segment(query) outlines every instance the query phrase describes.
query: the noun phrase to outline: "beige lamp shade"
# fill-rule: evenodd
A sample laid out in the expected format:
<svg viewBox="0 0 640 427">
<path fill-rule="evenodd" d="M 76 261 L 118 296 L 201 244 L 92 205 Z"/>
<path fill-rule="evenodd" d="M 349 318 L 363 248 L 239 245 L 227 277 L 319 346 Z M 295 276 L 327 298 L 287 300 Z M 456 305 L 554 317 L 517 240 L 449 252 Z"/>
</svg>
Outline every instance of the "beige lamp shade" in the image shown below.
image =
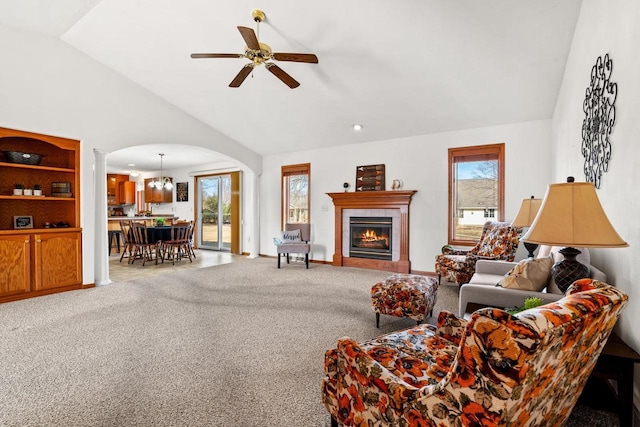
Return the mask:
<svg viewBox="0 0 640 427">
<path fill-rule="evenodd" d="M 524 199 L 521 204 L 520 208 L 516 216 L 511 225 L 513 227 L 529 227 L 533 222 L 539 210 L 542 203 L 542 199 L 537 199 L 532 197 L 528 199 Z"/>
<path fill-rule="evenodd" d="M 528 242 L 552 246 L 587 247 L 628 247 L 627 243 L 620 237 L 611 224 L 603 210 L 598 198 L 593 184 L 584 182 L 569 182 L 549 185 L 545 196 L 537 216 L 522 239 Z"/>
</svg>

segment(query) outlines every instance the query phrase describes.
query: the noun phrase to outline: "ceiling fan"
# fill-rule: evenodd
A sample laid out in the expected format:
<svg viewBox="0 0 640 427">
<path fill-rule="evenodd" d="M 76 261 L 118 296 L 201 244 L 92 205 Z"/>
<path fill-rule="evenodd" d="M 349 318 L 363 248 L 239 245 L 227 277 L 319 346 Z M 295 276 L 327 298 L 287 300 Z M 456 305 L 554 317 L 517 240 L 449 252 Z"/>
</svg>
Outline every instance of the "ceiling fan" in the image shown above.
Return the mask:
<svg viewBox="0 0 640 427">
<path fill-rule="evenodd" d="M 253 29 L 247 27 L 237 26 L 238 29 L 246 44 L 245 50 L 244 54 L 211 53 L 192 53 L 190 57 L 195 59 L 204 58 L 245 58 L 251 61 L 244 66 L 231 82 L 228 87 L 239 87 L 255 67 L 264 64 L 267 70 L 269 71 L 292 89 L 297 87 L 301 84 L 279 67 L 269 60 L 310 63 L 318 63 L 318 59 L 316 55 L 312 54 L 298 53 L 279 53 L 273 52 L 269 46 L 260 42 Z M 265 20 L 265 15 L 263 11 L 257 9 L 252 11 L 252 16 L 258 27 L 258 35 L 259 33 L 259 24 Z"/>
</svg>

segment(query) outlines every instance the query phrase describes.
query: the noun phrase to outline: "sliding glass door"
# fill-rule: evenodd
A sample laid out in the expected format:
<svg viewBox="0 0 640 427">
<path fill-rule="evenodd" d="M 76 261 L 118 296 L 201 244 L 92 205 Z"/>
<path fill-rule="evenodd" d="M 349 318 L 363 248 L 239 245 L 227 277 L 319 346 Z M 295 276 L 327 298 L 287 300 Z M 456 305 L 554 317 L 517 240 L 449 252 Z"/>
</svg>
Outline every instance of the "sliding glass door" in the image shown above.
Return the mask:
<svg viewBox="0 0 640 427">
<path fill-rule="evenodd" d="M 231 250 L 231 230 L 232 226 L 231 222 L 232 218 L 231 211 L 231 175 L 218 175 L 218 176 L 197 177 L 198 199 L 198 212 L 199 248 L 212 250 L 227 251 Z"/>
</svg>

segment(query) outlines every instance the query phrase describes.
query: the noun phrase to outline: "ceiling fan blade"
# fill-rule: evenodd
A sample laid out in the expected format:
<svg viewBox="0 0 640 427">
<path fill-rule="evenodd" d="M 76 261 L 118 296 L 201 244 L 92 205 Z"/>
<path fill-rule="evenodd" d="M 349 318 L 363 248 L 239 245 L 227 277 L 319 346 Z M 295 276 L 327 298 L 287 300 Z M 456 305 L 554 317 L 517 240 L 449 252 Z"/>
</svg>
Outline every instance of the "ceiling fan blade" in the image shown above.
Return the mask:
<svg viewBox="0 0 640 427">
<path fill-rule="evenodd" d="M 192 53 L 190 57 L 195 59 L 204 58 L 242 58 L 245 56 L 242 54 L 236 54 L 216 53 Z"/>
<path fill-rule="evenodd" d="M 279 61 L 301 62 L 308 63 L 318 63 L 318 59 L 316 55 L 312 54 L 296 53 L 272 53 L 272 58 Z"/>
<path fill-rule="evenodd" d="M 264 63 L 267 69 L 284 83 L 292 89 L 296 88 L 301 84 L 278 66 L 272 63 Z"/>
<path fill-rule="evenodd" d="M 239 87 L 251 72 L 253 69 L 254 65 L 255 64 L 252 63 L 245 65 L 236 76 L 229 85 L 229 87 L 231 87 L 235 88 Z"/>
<path fill-rule="evenodd" d="M 254 50 L 260 50 L 260 46 L 254 30 L 251 28 L 239 26 L 237 27 L 241 34 L 248 48 Z"/>
</svg>

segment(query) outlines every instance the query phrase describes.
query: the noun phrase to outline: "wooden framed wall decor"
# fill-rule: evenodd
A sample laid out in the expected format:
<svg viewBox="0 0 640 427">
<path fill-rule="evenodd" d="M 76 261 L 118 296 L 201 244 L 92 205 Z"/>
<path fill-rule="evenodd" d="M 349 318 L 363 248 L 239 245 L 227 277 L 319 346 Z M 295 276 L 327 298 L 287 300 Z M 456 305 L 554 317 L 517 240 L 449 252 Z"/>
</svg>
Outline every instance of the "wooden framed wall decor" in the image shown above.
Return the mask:
<svg viewBox="0 0 640 427">
<path fill-rule="evenodd" d="M 188 182 L 178 182 L 176 185 L 176 201 L 179 202 L 188 202 Z"/>
<path fill-rule="evenodd" d="M 385 164 L 379 164 L 375 165 L 358 166 L 356 170 L 356 180 L 355 191 L 385 191 Z"/>
</svg>

